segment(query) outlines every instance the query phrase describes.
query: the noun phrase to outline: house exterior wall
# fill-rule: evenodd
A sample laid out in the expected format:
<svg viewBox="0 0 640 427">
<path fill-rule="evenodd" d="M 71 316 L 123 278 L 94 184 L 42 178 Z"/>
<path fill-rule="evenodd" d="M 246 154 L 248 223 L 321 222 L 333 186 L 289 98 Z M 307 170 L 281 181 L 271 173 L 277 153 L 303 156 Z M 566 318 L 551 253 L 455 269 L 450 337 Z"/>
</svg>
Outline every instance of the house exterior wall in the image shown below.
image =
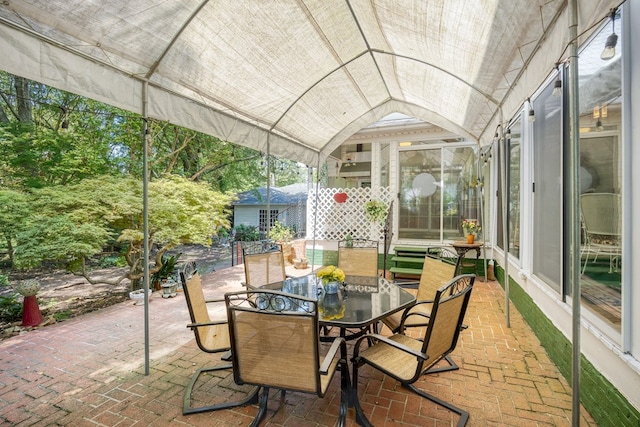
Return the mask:
<svg viewBox="0 0 640 427">
<path fill-rule="evenodd" d="M 278 221 L 288 227 L 301 228 L 298 232 L 305 233 L 306 227 L 306 207 L 271 205 L 269 210 L 278 210 L 279 214 Z M 236 205 L 234 208 L 233 222 L 234 226 L 242 224 L 259 227 L 259 216 L 260 210 L 265 210 L 267 205 L 253 205 L 249 206 L 243 205 Z"/>
</svg>

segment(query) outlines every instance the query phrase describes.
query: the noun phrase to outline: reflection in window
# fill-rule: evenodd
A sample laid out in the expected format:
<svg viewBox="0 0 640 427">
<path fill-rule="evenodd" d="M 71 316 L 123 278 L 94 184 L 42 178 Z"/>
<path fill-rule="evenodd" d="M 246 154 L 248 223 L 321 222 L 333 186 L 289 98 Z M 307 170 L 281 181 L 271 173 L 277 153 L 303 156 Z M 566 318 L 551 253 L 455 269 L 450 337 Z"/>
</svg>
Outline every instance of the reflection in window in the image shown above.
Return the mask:
<svg viewBox="0 0 640 427">
<path fill-rule="evenodd" d="M 507 157 L 508 161 L 507 182 L 507 187 L 509 190 L 507 194 L 509 247 L 509 253 L 517 258 L 520 256 L 520 219 L 521 169 L 520 165 L 521 151 L 521 121 L 519 119 L 509 127 L 509 133 L 505 134 L 511 136 L 507 140 Z M 504 248 L 503 213 L 502 168 L 499 168 L 498 187 L 500 196 L 497 201 L 498 209 L 498 216 L 497 242 L 499 247 Z M 499 164 L 502 164 L 503 147 L 500 147 L 500 154 Z"/>
<path fill-rule="evenodd" d="M 509 143 L 509 173 L 508 177 L 509 181 L 509 198 L 508 202 L 509 210 L 509 253 L 518 259 L 520 256 L 520 192 L 521 174 L 520 161 L 521 155 L 520 120 L 510 128 L 511 136 Z"/>
<path fill-rule="evenodd" d="M 478 204 L 479 187 L 476 171 L 476 153 L 473 147 L 446 147 L 403 151 L 399 153 L 400 194 L 399 201 L 399 239 L 456 240 L 462 238 L 461 219 L 480 219 Z"/>
<path fill-rule="evenodd" d="M 621 59 L 619 51 L 611 60 L 601 60 L 600 54 L 609 33 L 607 25 L 580 53 L 579 81 L 580 133 L 580 189 L 582 229 L 581 256 L 582 270 L 581 283 L 583 304 L 614 327 L 620 331 L 621 307 L 621 221 L 622 168 L 620 140 L 622 110 L 621 97 Z M 620 26 L 621 22 L 618 15 L 616 27 Z"/>
<path fill-rule="evenodd" d="M 534 143 L 532 147 L 534 159 L 533 168 L 534 181 L 533 204 L 533 236 L 535 236 L 532 249 L 532 270 L 535 275 L 543 279 L 545 283 L 559 293 L 562 293 L 562 265 L 563 231 L 561 218 L 563 217 L 563 187 L 561 178 L 563 169 L 562 124 L 561 98 L 553 95 L 553 83 L 549 83 L 534 101 L 536 120 L 533 124 Z"/>
</svg>

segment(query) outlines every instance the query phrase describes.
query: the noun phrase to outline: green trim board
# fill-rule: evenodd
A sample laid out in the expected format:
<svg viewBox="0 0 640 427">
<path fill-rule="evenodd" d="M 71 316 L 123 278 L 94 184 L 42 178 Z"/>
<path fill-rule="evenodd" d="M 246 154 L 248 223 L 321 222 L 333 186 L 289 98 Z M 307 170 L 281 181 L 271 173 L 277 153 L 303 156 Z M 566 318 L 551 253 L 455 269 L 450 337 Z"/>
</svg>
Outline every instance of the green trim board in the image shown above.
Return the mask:
<svg viewBox="0 0 640 427">
<path fill-rule="evenodd" d="M 640 413 L 582 354 L 581 359 L 581 386 L 580 390 L 581 402 L 594 418 L 599 426 L 633 426 L 640 427 Z M 510 300 L 529 325 L 562 375 L 571 383 L 571 373 L 572 349 L 571 342 L 553 324 L 544 314 L 529 295 L 510 277 Z M 504 269 L 496 264 L 495 268 L 496 280 L 504 287 Z"/>
</svg>

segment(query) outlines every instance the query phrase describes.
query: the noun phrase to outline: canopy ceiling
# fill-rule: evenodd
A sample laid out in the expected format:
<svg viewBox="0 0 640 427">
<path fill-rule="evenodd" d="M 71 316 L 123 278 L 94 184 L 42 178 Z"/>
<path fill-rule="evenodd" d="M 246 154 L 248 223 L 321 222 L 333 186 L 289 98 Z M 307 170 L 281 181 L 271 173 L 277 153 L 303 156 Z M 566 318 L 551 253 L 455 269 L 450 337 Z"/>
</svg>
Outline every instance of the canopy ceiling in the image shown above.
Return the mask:
<svg viewBox="0 0 640 427">
<path fill-rule="evenodd" d="M 211 134 L 265 152 L 269 140 L 271 153 L 313 165 L 358 130 L 395 111 L 411 115 L 477 141 L 489 140 L 497 123 L 515 112 L 519 105 L 551 74 L 557 61 L 566 58 L 569 26 L 566 0 L 192 0 L 5 0 L 0 3 L 0 67 L 6 71 L 136 112 Z M 579 33 L 606 16 L 614 0 L 579 0 Z"/>
</svg>

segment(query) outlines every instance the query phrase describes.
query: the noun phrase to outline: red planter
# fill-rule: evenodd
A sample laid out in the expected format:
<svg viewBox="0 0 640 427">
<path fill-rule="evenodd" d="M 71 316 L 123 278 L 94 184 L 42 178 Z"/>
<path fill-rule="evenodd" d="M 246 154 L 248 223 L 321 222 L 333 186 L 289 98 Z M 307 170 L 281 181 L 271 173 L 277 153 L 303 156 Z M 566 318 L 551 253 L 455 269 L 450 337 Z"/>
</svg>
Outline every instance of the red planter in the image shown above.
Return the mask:
<svg viewBox="0 0 640 427">
<path fill-rule="evenodd" d="M 335 193 L 333 197 L 336 202 L 339 203 L 343 203 L 348 199 L 348 195 L 346 193 L 342 192 L 338 193 Z"/>
<path fill-rule="evenodd" d="M 24 297 L 23 305 L 22 326 L 36 326 L 43 322 L 43 318 L 37 301 L 37 297 L 34 295 L 29 296 Z"/>
</svg>

